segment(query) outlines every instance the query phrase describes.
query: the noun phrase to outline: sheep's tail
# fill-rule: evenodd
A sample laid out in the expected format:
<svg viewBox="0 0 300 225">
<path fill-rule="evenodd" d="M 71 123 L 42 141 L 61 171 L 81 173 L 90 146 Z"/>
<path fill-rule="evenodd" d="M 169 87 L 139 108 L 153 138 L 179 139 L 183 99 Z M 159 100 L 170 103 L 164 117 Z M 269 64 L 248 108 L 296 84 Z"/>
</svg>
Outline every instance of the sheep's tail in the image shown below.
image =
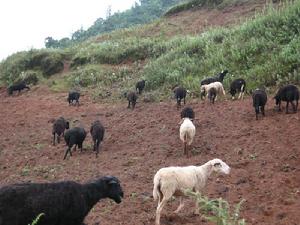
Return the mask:
<svg viewBox="0 0 300 225">
<path fill-rule="evenodd" d="M 153 197 L 156 202 L 157 198 L 158 200 L 160 196 L 160 176 L 158 176 L 157 173 L 154 177 L 154 182 L 153 193 Z"/>
</svg>

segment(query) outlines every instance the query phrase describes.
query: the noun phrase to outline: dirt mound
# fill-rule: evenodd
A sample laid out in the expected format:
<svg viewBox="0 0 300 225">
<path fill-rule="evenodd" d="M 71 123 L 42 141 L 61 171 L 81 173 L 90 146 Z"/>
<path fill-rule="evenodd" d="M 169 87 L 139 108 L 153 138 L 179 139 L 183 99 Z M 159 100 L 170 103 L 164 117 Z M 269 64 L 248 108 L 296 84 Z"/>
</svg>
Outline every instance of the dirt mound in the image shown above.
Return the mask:
<svg viewBox="0 0 300 225">
<path fill-rule="evenodd" d="M 86 219 L 86 223 L 107 225 L 118 224 L 130 225 L 153 224 L 156 206 L 152 196 L 152 180 L 155 173 L 159 168 L 174 165 L 180 166 L 203 163 L 213 158 L 221 158 L 231 166 L 233 172 L 228 176 L 212 177 L 203 193 L 212 198 L 223 197 L 232 204 L 246 198 L 241 215 L 246 218 L 248 224 L 268 225 L 272 224 L 293 225 L 299 224 L 300 218 L 300 182 L 299 149 L 300 143 L 299 114 L 286 114 L 273 111 L 274 104 L 270 96 L 265 117 L 256 121 L 250 98 L 240 101 L 219 101 L 212 105 L 195 100 L 188 100 L 189 105 L 194 108 L 198 120 L 196 126 L 196 136 L 193 145 L 193 156 L 189 159 L 183 157 L 182 144 L 179 139 L 179 113 L 174 102 L 148 103 L 138 102 L 135 111 L 127 109 L 127 103 L 115 104 L 94 104 L 88 96 L 82 96 L 80 107 L 68 106 L 66 99 L 67 93 L 52 93 L 43 87 L 8 98 L 4 89 L 0 93 L 0 113 L 1 117 L 0 130 L 0 175 L 1 185 L 29 181 L 39 182 L 44 181 L 74 180 L 83 182 L 101 175 L 111 174 L 120 178 L 125 194 L 123 203 L 118 205 L 106 200 L 97 204 Z M 63 143 L 55 146 L 51 145 L 51 119 L 63 116 L 71 121 L 71 127 L 80 121 L 88 131 L 92 121 L 100 118 L 106 128 L 106 133 L 101 151 L 97 160 L 92 149 L 92 141 L 90 135 L 85 140 L 83 153 L 77 152 L 63 161 L 63 155 L 66 148 Z M 179 215 L 175 215 L 171 212 L 180 204 L 176 201 L 168 203 L 162 214 L 162 224 L 210 224 L 199 217 L 193 215 L 193 201 L 189 203 Z"/>
</svg>

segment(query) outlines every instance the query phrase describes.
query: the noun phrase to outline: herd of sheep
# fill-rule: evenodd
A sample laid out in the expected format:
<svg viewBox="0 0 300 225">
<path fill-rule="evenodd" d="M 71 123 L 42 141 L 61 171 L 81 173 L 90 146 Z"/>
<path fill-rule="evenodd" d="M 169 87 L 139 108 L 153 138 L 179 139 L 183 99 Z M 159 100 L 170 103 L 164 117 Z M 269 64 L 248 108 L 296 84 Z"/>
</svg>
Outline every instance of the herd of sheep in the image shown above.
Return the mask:
<svg viewBox="0 0 300 225">
<path fill-rule="evenodd" d="M 40 219 L 39 224 L 44 225 L 82 225 L 85 217 L 93 207 L 100 199 L 107 198 L 113 199 L 116 203 L 120 203 L 124 196 L 120 181 L 116 177 L 110 176 L 105 176 L 95 180 L 84 184 L 80 184 L 72 181 L 68 181 L 53 183 L 30 183 L 9 185 L 0 188 L 0 225 L 28 225 L 38 214 L 43 213 L 43 215 Z M 200 166 L 174 167 L 168 167 L 159 169 L 155 175 L 153 181 L 153 198 L 159 202 L 156 211 L 155 225 L 160 225 L 160 216 L 163 208 L 172 196 L 179 196 L 180 203 L 175 213 L 177 213 L 184 207 L 184 190 L 189 189 L 199 192 L 203 189 L 210 175 L 214 172 L 226 174 L 230 173 L 230 167 L 220 159 L 213 159 Z M 67 155 L 72 155 L 72 148 L 76 149 L 77 145 L 82 150 L 83 143 L 87 135 L 85 129 L 81 127 L 76 127 L 70 128 L 69 122 L 62 117 L 53 122 L 52 132 L 53 136 L 53 145 L 59 142 L 62 135 L 67 146 L 63 159 L 66 159 Z M 194 124 L 195 114 L 191 107 L 185 107 L 180 114 L 181 119 L 180 123 L 179 136 L 184 146 L 184 154 L 188 157 L 190 157 L 189 147 L 192 143 L 196 132 L 196 128 Z M 219 95 L 227 97 L 223 86 L 223 81 L 228 71 L 228 69 L 213 77 L 207 78 L 201 81 L 200 96 L 207 98 L 213 105 Z M 299 90 L 295 85 L 289 84 L 279 89 L 274 98 L 281 111 L 281 101 L 287 102 L 286 107 L 286 113 L 288 113 L 288 107 L 290 102 L 295 113 L 297 111 L 299 96 Z M 105 128 L 98 119 L 91 124 L 90 133 L 94 143 L 93 149 L 98 157 L 100 145 L 103 140 L 105 132 Z M 265 106 L 267 102 L 267 95 L 265 91 L 261 89 L 257 89 L 252 92 L 253 105 L 257 119 L 260 111 L 265 117 Z M 145 87 L 146 81 L 143 80 L 136 83 L 136 91 L 132 91 L 124 94 L 128 101 L 128 107 L 134 109 L 137 102 L 138 95 L 141 94 Z M 237 79 L 230 83 L 230 93 L 233 99 L 238 92 L 238 99 L 242 99 L 246 90 L 246 83 L 244 79 Z M 181 105 L 181 100 L 185 104 L 188 91 L 183 87 L 175 86 L 172 88 L 177 104 L 178 109 Z M 31 89 L 23 82 L 10 86 L 7 90 L 8 94 L 12 95 L 14 91 L 20 91 L 24 89 Z M 70 105 L 74 103 L 79 106 L 80 93 L 76 91 L 70 91 L 67 100 Z M 198 205 L 196 204 L 195 213 L 199 213 Z"/>
</svg>

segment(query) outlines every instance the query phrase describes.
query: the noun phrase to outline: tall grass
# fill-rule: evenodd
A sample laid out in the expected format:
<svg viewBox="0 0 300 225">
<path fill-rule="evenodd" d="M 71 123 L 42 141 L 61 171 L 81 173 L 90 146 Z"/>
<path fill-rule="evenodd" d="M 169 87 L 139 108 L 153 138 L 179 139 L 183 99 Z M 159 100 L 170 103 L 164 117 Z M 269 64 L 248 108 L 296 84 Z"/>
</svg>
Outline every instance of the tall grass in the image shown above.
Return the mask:
<svg viewBox="0 0 300 225">
<path fill-rule="evenodd" d="M 210 30 L 195 37 L 186 37 L 175 47 L 158 58 L 153 60 L 145 66 L 143 73 L 151 86 L 152 89 L 163 88 L 167 86 L 171 86 L 176 83 L 188 85 L 187 87 L 191 89 L 198 88 L 198 81 L 205 77 L 214 75 L 224 69 L 228 69 L 231 76 L 226 78 L 227 82 L 237 77 L 242 77 L 246 79 L 249 88 L 254 88 L 258 86 L 270 86 L 282 83 L 292 82 L 295 83 L 299 82 L 300 50 L 300 1 L 296 1 L 294 4 L 288 3 L 282 10 L 277 10 L 272 7 L 268 8 L 264 15 L 257 15 L 255 19 L 249 20 L 241 25 L 231 28 L 218 28 Z"/>
</svg>

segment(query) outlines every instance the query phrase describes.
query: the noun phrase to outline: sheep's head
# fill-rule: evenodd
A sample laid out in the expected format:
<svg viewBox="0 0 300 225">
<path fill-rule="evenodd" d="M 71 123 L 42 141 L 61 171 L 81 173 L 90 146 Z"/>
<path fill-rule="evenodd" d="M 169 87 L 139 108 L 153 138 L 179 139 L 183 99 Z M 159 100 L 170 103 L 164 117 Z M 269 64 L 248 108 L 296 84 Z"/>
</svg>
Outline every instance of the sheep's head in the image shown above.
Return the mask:
<svg viewBox="0 0 300 225">
<path fill-rule="evenodd" d="M 205 96 L 206 92 L 206 86 L 208 85 L 202 85 L 200 89 L 200 94 L 201 98 Z"/>
<path fill-rule="evenodd" d="M 224 162 L 220 159 L 214 159 L 210 161 L 211 165 L 212 165 L 213 171 L 221 173 L 228 174 L 230 173 L 230 167 Z"/>
<path fill-rule="evenodd" d="M 122 188 L 120 184 L 120 182 L 116 177 L 112 176 L 106 176 L 103 178 L 106 183 L 108 186 L 108 197 L 112 199 L 117 203 L 121 203 L 122 199 L 124 196 L 124 194 Z"/>
</svg>

